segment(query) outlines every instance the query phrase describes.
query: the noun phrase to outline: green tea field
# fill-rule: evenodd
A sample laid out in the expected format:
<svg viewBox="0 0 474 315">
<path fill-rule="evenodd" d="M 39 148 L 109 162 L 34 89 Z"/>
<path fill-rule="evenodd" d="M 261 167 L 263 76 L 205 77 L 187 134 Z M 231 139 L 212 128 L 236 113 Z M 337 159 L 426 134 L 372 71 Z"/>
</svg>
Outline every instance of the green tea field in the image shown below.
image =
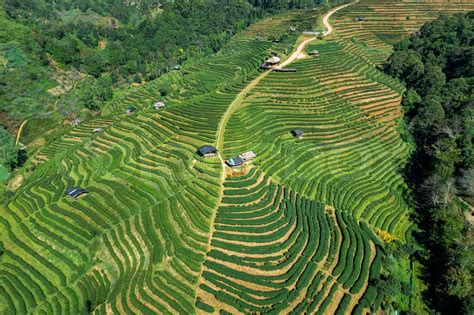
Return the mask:
<svg viewBox="0 0 474 315">
<path fill-rule="evenodd" d="M 4 249 L 0 257 L 0 314 L 190 314 L 199 313 L 366 314 L 381 309 L 381 298 L 370 282 L 380 276 L 387 238 L 403 242 L 412 225 L 407 197 L 408 189 L 400 172 L 410 153 L 410 145 L 401 139 L 399 127 L 402 112 L 400 104 L 404 87 L 376 67 L 387 59 L 395 42 L 412 33 L 440 14 L 474 10 L 474 4 L 462 1 L 392 1 L 362 0 L 334 12 L 329 20 L 335 31 L 321 39 L 312 40 L 297 59 L 288 66 L 297 72 L 274 72 L 258 68 L 269 56 L 278 55 L 284 60 L 305 37 L 294 36 L 287 42 L 273 39 L 291 27 L 323 13 L 297 11 L 257 22 L 235 37 L 218 53 L 194 65 L 170 72 L 156 80 L 127 90 L 108 104 L 101 116 L 83 122 L 46 144 L 28 162 L 22 184 L 0 209 L 0 240 Z M 224 164 L 224 160 L 252 150 L 257 156 L 251 164 L 232 169 Z M 64 194 L 68 187 L 84 187 L 90 192 L 75 201 Z M 205 158 L 195 152 L 206 143 L 220 148 L 218 155 Z M 301 139 L 291 134 L 296 128 L 305 130 Z M 152 105 L 162 99 L 167 106 L 157 110 Z M 124 112 L 131 106 L 137 109 L 131 115 Z M 315 59 L 309 55 L 314 49 L 320 52 Z M 353 21 L 356 16 L 366 17 L 364 22 Z M 162 97 L 162 87 L 171 91 Z"/>
</svg>

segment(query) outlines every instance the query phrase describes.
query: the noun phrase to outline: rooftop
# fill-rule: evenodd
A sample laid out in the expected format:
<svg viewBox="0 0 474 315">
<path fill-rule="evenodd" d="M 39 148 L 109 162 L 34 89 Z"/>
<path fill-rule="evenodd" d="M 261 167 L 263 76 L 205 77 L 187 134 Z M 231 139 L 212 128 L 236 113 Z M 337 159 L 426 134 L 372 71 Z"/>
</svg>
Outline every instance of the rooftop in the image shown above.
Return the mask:
<svg viewBox="0 0 474 315">
<path fill-rule="evenodd" d="M 226 161 L 227 164 L 232 167 L 237 166 L 239 166 L 243 164 L 245 162 L 240 158 L 242 157 L 235 157 L 231 158 L 227 160 Z"/>
<path fill-rule="evenodd" d="M 165 103 L 163 101 L 159 101 L 155 103 L 154 103 L 153 107 L 156 109 L 158 109 L 164 107 L 165 107 Z"/>
<path fill-rule="evenodd" d="M 244 161 L 249 161 L 255 158 L 256 156 L 256 155 L 253 151 L 250 151 L 243 153 L 240 155 L 238 156 Z"/>
<path fill-rule="evenodd" d="M 208 145 L 204 145 L 200 147 L 199 147 L 197 151 L 198 153 L 199 154 L 203 156 L 208 154 L 212 154 L 217 152 L 217 150 L 214 146 Z"/>
<path fill-rule="evenodd" d="M 88 190 L 78 187 L 71 187 L 66 190 L 66 194 L 70 197 L 74 199 L 76 199 L 82 195 L 88 193 Z"/>
<path fill-rule="evenodd" d="M 279 63 L 281 59 L 279 57 L 275 56 L 274 56 L 270 58 L 266 61 L 266 63 L 275 64 Z"/>
<path fill-rule="evenodd" d="M 297 137 L 303 135 L 304 131 L 304 130 L 300 128 L 301 129 L 298 129 L 292 130 L 292 134 Z"/>
</svg>

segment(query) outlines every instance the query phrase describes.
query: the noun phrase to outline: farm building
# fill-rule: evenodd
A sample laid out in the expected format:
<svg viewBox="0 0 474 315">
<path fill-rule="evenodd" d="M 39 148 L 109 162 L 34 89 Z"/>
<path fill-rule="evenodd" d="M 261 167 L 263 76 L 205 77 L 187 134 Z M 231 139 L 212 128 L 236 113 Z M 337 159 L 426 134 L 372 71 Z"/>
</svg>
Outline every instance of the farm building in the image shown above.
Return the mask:
<svg viewBox="0 0 474 315">
<path fill-rule="evenodd" d="M 269 69 L 279 64 L 281 60 L 279 57 L 275 56 L 272 57 L 268 59 L 261 65 L 261 69 Z"/>
<path fill-rule="evenodd" d="M 104 129 L 100 128 L 96 128 L 91 131 L 93 132 L 91 133 L 96 134 L 102 131 Z"/>
<path fill-rule="evenodd" d="M 313 50 L 308 54 L 311 56 L 315 57 L 319 56 L 319 51 L 315 49 Z"/>
<path fill-rule="evenodd" d="M 81 196 L 89 192 L 85 189 L 78 187 L 71 187 L 66 190 L 66 194 L 74 200 L 76 200 Z"/>
<path fill-rule="evenodd" d="M 213 156 L 216 155 L 217 151 L 218 150 L 214 147 L 210 145 L 204 145 L 199 148 L 198 147 L 197 153 L 202 156 L 207 157 Z"/>
<path fill-rule="evenodd" d="M 132 106 L 130 107 L 128 107 L 125 112 L 126 114 L 130 114 L 135 112 L 137 109 L 136 107 Z"/>
<path fill-rule="evenodd" d="M 357 16 L 359 17 L 355 17 L 354 20 L 354 21 L 358 22 L 362 22 L 366 20 L 365 19 L 364 17 Z"/>
<path fill-rule="evenodd" d="M 303 31 L 303 35 L 313 36 L 315 35 L 319 35 L 322 33 L 318 31 Z"/>
<path fill-rule="evenodd" d="M 240 166 L 244 164 L 244 162 L 240 156 L 238 157 L 234 157 L 229 159 L 225 161 L 228 166 L 233 167 Z"/>
<path fill-rule="evenodd" d="M 238 156 L 245 162 L 247 162 L 253 160 L 256 156 L 256 155 L 253 151 L 249 151 L 249 152 L 242 153 L 242 154 Z"/>
<path fill-rule="evenodd" d="M 303 129 L 294 129 L 296 130 L 292 130 L 291 132 L 293 136 L 299 139 L 303 137 L 304 131 Z"/>
<path fill-rule="evenodd" d="M 276 72 L 297 72 L 297 69 L 295 68 L 282 68 L 280 69 L 274 69 L 271 71 Z"/>
<path fill-rule="evenodd" d="M 165 107 L 165 103 L 163 101 L 159 101 L 155 103 L 154 103 L 153 107 L 155 108 L 153 109 L 159 109 Z"/>
<path fill-rule="evenodd" d="M 79 125 L 82 121 L 82 119 L 78 119 L 80 118 L 76 119 L 75 119 L 70 122 L 70 125 L 73 127 L 75 127 Z"/>
</svg>

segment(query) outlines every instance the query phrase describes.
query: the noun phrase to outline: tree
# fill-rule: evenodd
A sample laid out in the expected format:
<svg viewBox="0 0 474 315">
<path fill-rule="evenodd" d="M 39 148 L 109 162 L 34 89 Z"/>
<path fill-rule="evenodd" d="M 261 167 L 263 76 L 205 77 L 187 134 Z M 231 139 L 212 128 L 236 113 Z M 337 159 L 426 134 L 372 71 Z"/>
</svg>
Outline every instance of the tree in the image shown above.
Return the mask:
<svg viewBox="0 0 474 315">
<path fill-rule="evenodd" d="M 0 164 L 7 166 L 11 170 L 15 168 L 18 164 L 19 153 L 19 149 L 17 145 L 15 145 L 15 141 L 14 139 L 3 126 L 0 126 Z"/>
</svg>

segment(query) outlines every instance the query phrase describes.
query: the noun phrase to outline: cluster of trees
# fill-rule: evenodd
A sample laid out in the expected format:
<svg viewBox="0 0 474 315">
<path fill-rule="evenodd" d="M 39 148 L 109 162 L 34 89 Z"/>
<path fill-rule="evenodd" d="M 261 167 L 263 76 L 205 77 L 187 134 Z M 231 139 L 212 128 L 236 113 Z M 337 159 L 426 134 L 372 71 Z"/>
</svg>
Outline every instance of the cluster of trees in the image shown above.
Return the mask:
<svg viewBox="0 0 474 315">
<path fill-rule="evenodd" d="M 253 1 L 239 0 L 219 1 L 215 0 L 199 1 L 180 0 L 160 3 L 153 0 L 141 1 L 134 5 L 127 4 L 127 1 L 72 0 L 55 1 L 53 4 L 45 0 L 4 0 L 4 7 L 8 16 L 33 28 L 37 45 L 30 45 L 38 59 L 44 63 L 48 62 L 47 55 L 51 55 L 55 60 L 67 65 L 73 66 L 95 77 L 107 72 L 114 82 L 151 80 L 184 61 L 218 51 L 231 36 L 267 13 L 293 8 L 312 6 L 325 1 L 305 0 L 281 0 Z"/>
<path fill-rule="evenodd" d="M 17 145 L 15 145 L 15 140 L 10 134 L 4 127 L 0 125 L 0 165 L 2 165 L 10 171 L 18 165 L 19 149 Z"/>
<path fill-rule="evenodd" d="M 198 1 L 182 0 L 171 1 L 143 0 L 134 2 L 119 0 L 106 1 L 98 0 L 4 0 L 0 6 L 0 40 L 0 57 L 16 51 L 23 63 L 8 61 L 7 66 L 0 69 L 0 111 L 7 112 L 20 119 L 55 111 L 54 105 L 45 110 L 45 104 L 62 104 L 67 112 L 77 111 L 77 108 L 98 109 L 101 102 L 110 99 L 111 93 L 97 92 L 95 88 L 97 81 L 103 90 L 133 82 L 142 82 L 154 79 L 178 65 L 195 60 L 219 50 L 234 34 L 259 18 L 288 9 L 337 4 L 340 0 L 229 0 L 225 1 L 211 0 Z M 74 92 L 58 99 L 45 91 L 57 85 L 54 75 L 58 66 L 65 69 L 77 69 L 89 75 L 90 79 L 75 88 Z"/>
<path fill-rule="evenodd" d="M 465 217 L 474 203 L 474 149 L 472 144 L 474 135 L 474 46 L 474 11 L 466 14 L 458 14 L 450 17 L 444 16 L 426 25 L 415 35 L 398 43 L 385 68 L 386 72 L 402 80 L 407 86 L 403 102 L 406 126 L 416 149 L 407 168 L 407 176 L 413 187 L 419 225 L 424 230 L 419 240 L 427 250 L 424 254 L 430 287 L 429 301 L 433 308 L 444 313 L 463 313 L 470 314 L 474 313 L 473 282 L 473 270 L 474 264 L 472 234 L 472 227 Z"/>
</svg>

